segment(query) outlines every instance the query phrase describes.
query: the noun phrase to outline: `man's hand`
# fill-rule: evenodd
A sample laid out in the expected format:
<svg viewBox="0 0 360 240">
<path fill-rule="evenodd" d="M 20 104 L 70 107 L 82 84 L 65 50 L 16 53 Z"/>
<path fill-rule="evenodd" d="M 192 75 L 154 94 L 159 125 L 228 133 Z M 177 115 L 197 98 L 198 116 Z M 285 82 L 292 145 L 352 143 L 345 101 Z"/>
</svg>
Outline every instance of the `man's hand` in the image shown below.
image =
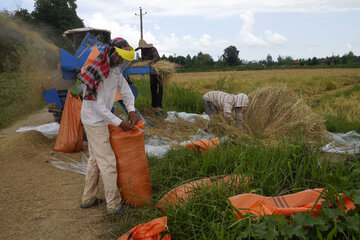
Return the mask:
<svg viewBox="0 0 360 240">
<path fill-rule="evenodd" d="M 131 123 L 128 123 L 124 121 L 123 120 L 119 126 L 123 131 L 133 130 L 135 129 L 135 125 Z"/>
<path fill-rule="evenodd" d="M 129 122 L 133 124 L 134 125 L 136 125 L 139 120 L 140 120 L 136 113 L 133 111 L 131 112 L 129 112 L 128 116 Z"/>
<path fill-rule="evenodd" d="M 224 116 L 226 121 L 227 121 L 227 123 L 231 125 L 235 125 L 236 124 L 234 120 L 231 115 L 231 113 L 224 112 Z"/>
</svg>

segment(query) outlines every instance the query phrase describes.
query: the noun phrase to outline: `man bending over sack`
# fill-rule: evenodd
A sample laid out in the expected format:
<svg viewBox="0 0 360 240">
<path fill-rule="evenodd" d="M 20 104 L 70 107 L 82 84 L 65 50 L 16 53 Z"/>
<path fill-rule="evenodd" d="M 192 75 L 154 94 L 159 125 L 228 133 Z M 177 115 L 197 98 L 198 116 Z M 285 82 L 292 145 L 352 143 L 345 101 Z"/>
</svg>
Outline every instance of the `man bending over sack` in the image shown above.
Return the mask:
<svg viewBox="0 0 360 240">
<path fill-rule="evenodd" d="M 139 119 L 135 113 L 134 102 L 134 97 L 130 88 L 122 73 L 134 58 L 134 50 L 124 38 L 115 38 L 105 47 L 104 52 L 97 57 L 78 78 L 86 85 L 83 91 L 83 101 L 81 111 L 81 118 L 87 136 L 90 156 L 88 160 L 87 171 L 84 190 L 82 198 L 81 208 L 87 208 L 99 205 L 102 202 L 96 197 L 98 190 L 100 171 L 103 181 L 108 214 L 120 214 L 126 211 L 127 207 L 121 204 L 121 196 L 117 184 L 117 179 L 116 158 L 110 144 L 110 136 L 108 128 L 108 124 L 119 126 L 122 130 L 126 131 L 135 129 L 135 125 Z M 114 102 L 116 90 L 122 95 L 123 101 L 128 111 L 128 116 L 129 122 L 123 121 L 111 112 Z"/>
<path fill-rule="evenodd" d="M 237 128 L 242 129 L 242 120 L 243 122 L 242 114 L 242 109 L 248 105 L 248 95 L 241 93 L 236 95 L 227 93 L 220 91 L 210 91 L 203 95 L 202 101 L 206 114 L 210 117 L 215 113 L 222 111 L 226 120 L 231 124 L 235 125 Z M 235 109 L 236 116 L 236 120 L 235 122 L 231 115 L 233 109 Z"/>
</svg>

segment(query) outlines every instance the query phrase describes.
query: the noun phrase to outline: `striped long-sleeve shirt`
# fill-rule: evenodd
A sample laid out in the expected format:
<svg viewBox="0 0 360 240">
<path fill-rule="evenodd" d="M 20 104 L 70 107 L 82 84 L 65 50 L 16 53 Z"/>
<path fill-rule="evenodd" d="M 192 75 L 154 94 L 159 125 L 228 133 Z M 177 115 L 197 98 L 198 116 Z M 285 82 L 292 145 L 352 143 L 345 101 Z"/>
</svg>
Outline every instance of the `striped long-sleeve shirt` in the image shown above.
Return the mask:
<svg viewBox="0 0 360 240">
<path fill-rule="evenodd" d="M 213 103 L 217 109 L 218 111 L 222 111 L 227 113 L 231 113 L 234 108 L 237 107 L 246 107 L 248 104 L 248 98 L 246 94 L 241 94 L 233 95 L 235 94 L 230 94 L 220 91 L 211 91 L 206 93 L 203 97 L 204 99 Z"/>
<path fill-rule="evenodd" d="M 203 96 L 204 100 L 212 102 L 218 111 L 223 111 L 224 117 L 229 120 L 232 124 L 236 124 L 238 128 L 242 129 L 242 108 L 247 106 L 248 104 L 248 96 L 245 94 L 240 93 L 242 94 L 233 95 L 235 94 L 230 94 L 220 91 L 211 91 L 207 93 Z M 236 122 L 232 119 L 231 115 L 231 111 L 235 108 L 236 118 Z"/>
</svg>

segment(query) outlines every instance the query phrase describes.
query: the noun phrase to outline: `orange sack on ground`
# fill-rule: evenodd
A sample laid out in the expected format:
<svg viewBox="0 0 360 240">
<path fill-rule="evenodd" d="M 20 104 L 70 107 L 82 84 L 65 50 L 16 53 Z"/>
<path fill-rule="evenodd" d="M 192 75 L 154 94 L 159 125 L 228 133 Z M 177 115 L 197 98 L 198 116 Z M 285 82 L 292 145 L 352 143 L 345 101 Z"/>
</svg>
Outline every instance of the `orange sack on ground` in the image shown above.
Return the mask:
<svg viewBox="0 0 360 240">
<path fill-rule="evenodd" d="M 311 189 L 302 191 L 297 193 L 280 196 L 272 197 L 267 197 L 255 194 L 241 194 L 228 198 L 231 202 L 231 203 L 241 214 L 236 211 L 235 212 L 239 219 L 242 219 L 240 215 L 244 215 L 248 213 L 252 213 L 256 216 L 262 215 L 272 215 L 270 214 L 289 216 L 295 214 L 299 212 L 310 212 L 314 205 L 315 205 L 312 213 L 317 217 L 317 210 L 321 209 L 323 200 L 320 196 L 319 202 L 317 201 L 319 197 L 323 190 L 322 187 L 318 189 Z M 345 204 L 346 212 L 352 209 L 355 209 L 355 205 L 347 198 L 345 196 Z"/>
<path fill-rule="evenodd" d="M 240 175 L 222 175 L 220 176 L 212 177 L 198 180 L 187 183 L 179 186 L 171 190 L 162 197 L 159 201 L 157 205 L 159 208 L 165 212 L 165 209 L 169 206 L 173 206 L 178 205 L 182 206 L 187 200 L 193 197 L 195 193 L 195 189 L 199 187 L 212 186 L 210 185 L 218 184 L 219 186 L 224 185 L 232 185 L 236 186 L 247 185 L 249 179 Z"/>
<path fill-rule="evenodd" d="M 53 149 L 55 151 L 64 152 L 68 153 L 77 152 L 82 150 L 83 142 L 83 128 L 81 122 L 81 107 L 82 103 L 79 96 L 74 96 L 68 91 L 60 124 L 60 126 L 55 145 Z"/>
<path fill-rule="evenodd" d="M 163 217 L 157 218 L 149 222 L 144 224 L 140 224 L 133 228 L 128 232 L 124 234 L 116 240 L 171 240 L 171 238 L 170 234 L 166 234 L 162 239 L 161 236 L 161 232 L 168 230 L 167 229 L 167 216 Z"/>
<path fill-rule="evenodd" d="M 137 207 L 145 206 L 152 199 L 152 187 L 150 179 L 150 174 L 147 160 L 145 152 L 144 136 L 143 131 L 140 127 L 143 127 L 144 123 L 139 120 L 137 127 L 134 131 L 128 131 L 124 132 L 121 128 L 110 125 L 109 124 L 110 138 L 111 145 L 116 157 L 117 163 L 117 170 L 118 174 L 117 183 L 124 203 Z"/>
<path fill-rule="evenodd" d="M 215 150 L 219 146 L 220 142 L 218 137 L 217 137 L 210 140 L 208 139 L 203 139 L 196 141 L 188 143 L 185 147 L 189 150 L 196 150 L 200 152 L 204 152 L 208 150 Z"/>
</svg>

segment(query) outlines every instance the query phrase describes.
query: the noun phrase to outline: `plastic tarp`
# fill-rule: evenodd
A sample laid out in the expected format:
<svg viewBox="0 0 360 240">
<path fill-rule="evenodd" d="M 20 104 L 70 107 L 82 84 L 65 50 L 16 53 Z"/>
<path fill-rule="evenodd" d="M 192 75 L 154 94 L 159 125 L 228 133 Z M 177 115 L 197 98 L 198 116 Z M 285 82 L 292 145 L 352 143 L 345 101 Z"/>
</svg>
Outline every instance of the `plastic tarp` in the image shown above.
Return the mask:
<svg viewBox="0 0 360 240">
<path fill-rule="evenodd" d="M 153 136 L 149 138 L 146 139 L 145 144 L 145 150 L 148 155 L 154 157 L 159 158 L 163 158 L 166 154 L 171 148 L 173 146 L 177 145 L 184 146 L 184 147 L 188 144 L 192 142 L 201 140 L 202 139 L 211 139 L 216 138 L 216 135 L 211 133 L 206 132 L 200 129 L 198 129 L 198 131 L 194 135 L 190 137 L 190 140 L 179 142 L 172 140 L 171 139 L 159 136 Z M 220 142 L 224 142 L 228 138 L 224 137 L 220 139 Z"/>
<path fill-rule="evenodd" d="M 49 123 L 37 126 L 33 126 L 21 127 L 17 130 L 15 131 L 19 133 L 28 131 L 33 130 L 38 131 L 44 134 L 45 135 L 57 135 L 59 130 L 60 124 L 56 122 L 51 122 L 53 123 Z"/>
<path fill-rule="evenodd" d="M 168 138 L 154 135 L 155 136 L 151 136 L 151 138 L 146 139 L 145 144 L 145 151 L 148 155 L 153 157 L 160 158 L 164 157 L 166 153 L 170 150 L 171 146 L 169 145 L 177 143 Z"/>
<path fill-rule="evenodd" d="M 164 120 L 167 121 L 174 122 L 179 118 L 183 119 L 190 122 L 194 122 L 196 117 L 198 117 L 202 118 L 206 120 L 210 120 L 209 116 L 206 114 L 205 113 L 200 115 L 198 114 L 197 114 L 182 112 L 168 111 L 167 114 L 167 118 Z"/>
<path fill-rule="evenodd" d="M 81 162 L 75 160 L 71 158 L 68 158 L 69 161 L 63 161 L 56 158 L 52 157 L 52 160 L 49 161 L 53 166 L 59 169 L 64 170 L 70 171 L 84 175 L 86 175 L 87 171 L 87 162 L 89 155 L 87 151 L 82 151 L 81 154 L 82 154 L 82 158 Z"/>
<path fill-rule="evenodd" d="M 356 154 L 360 153 L 360 135 L 355 131 L 350 131 L 346 133 L 333 133 L 329 132 L 333 139 L 333 141 L 325 145 L 322 149 L 322 151 L 330 153 L 347 154 Z"/>
</svg>

